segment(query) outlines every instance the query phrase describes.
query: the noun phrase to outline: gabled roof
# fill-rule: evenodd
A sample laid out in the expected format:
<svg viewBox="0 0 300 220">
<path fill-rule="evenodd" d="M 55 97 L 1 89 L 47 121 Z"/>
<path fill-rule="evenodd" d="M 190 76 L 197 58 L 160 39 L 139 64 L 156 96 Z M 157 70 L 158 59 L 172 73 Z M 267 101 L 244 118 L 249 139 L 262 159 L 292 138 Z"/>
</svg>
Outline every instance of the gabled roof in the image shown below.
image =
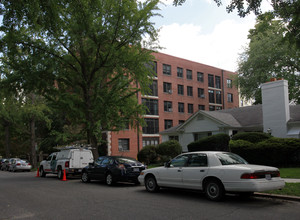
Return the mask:
<svg viewBox="0 0 300 220">
<path fill-rule="evenodd" d="M 160 132 L 160 134 L 167 134 L 179 132 L 183 128 L 192 120 L 200 115 L 202 115 L 213 120 L 222 125 L 226 127 L 237 128 L 263 128 L 263 122 L 262 105 L 255 105 L 253 106 L 244 107 L 214 111 L 206 111 L 200 110 L 195 113 L 182 124 L 173 127 Z M 300 123 L 300 105 L 290 105 L 290 119 L 287 123 Z"/>
</svg>

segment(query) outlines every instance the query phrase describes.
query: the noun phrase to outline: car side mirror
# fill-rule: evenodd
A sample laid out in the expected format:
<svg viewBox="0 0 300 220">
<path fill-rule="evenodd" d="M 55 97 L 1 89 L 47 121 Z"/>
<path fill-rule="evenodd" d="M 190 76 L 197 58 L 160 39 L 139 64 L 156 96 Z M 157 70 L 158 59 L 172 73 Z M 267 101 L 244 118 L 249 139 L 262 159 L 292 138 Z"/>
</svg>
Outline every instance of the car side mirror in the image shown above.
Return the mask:
<svg viewBox="0 0 300 220">
<path fill-rule="evenodd" d="M 94 162 L 90 163 L 89 162 L 89 167 L 90 167 L 94 166 Z"/>
<path fill-rule="evenodd" d="M 164 165 L 164 167 L 170 167 L 170 162 L 165 162 Z"/>
</svg>

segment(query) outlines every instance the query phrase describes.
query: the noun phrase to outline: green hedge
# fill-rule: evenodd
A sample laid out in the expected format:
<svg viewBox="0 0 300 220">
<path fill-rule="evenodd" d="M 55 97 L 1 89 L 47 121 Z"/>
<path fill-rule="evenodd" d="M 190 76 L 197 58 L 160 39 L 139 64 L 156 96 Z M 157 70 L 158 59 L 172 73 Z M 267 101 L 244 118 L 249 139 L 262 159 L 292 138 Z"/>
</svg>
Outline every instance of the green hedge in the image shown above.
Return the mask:
<svg viewBox="0 0 300 220">
<path fill-rule="evenodd" d="M 182 148 L 179 143 L 178 141 L 172 140 L 171 141 L 167 141 L 160 144 L 156 146 L 146 146 L 140 150 L 137 156 L 139 161 L 143 162 L 148 165 L 149 164 L 157 163 L 162 163 L 166 162 L 180 154 L 182 152 Z"/>
<path fill-rule="evenodd" d="M 265 140 L 269 139 L 271 136 L 269 134 L 260 132 L 242 132 L 244 133 L 239 133 L 235 134 L 232 138 L 232 140 L 243 140 L 248 141 L 252 143 L 258 143 Z"/>
<path fill-rule="evenodd" d="M 202 138 L 196 141 L 189 144 L 188 145 L 187 147 L 189 152 L 198 151 L 229 151 L 229 143 L 230 139 L 229 135 L 221 133 L 222 134 L 218 134 L 207 137 Z"/>
<path fill-rule="evenodd" d="M 288 167 L 293 166 L 300 167 L 300 139 L 290 138 L 279 138 L 273 137 L 255 144 L 247 141 L 241 140 L 231 140 L 229 145 L 231 152 L 235 153 L 241 156 L 249 162 L 249 163 L 281 167 Z"/>
</svg>

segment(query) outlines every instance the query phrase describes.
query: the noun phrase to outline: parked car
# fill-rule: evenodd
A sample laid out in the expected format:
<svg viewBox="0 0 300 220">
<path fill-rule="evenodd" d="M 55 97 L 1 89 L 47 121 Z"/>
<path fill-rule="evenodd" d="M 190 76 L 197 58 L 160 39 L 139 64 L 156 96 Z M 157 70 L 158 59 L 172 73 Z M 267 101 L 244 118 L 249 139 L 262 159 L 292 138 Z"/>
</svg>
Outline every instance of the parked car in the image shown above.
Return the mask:
<svg viewBox="0 0 300 220">
<path fill-rule="evenodd" d="M 0 169 L 2 170 L 6 170 L 6 164 L 7 164 L 9 159 L 5 158 L 2 158 L 0 162 Z"/>
<path fill-rule="evenodd" d="M 243 158 L 235 154 L 227 152 L 190 152 L 188 153 L 184 153 L 176 157 L 162 167 L 153 168 L 142 171 L 138 179 L 141 183 L 145 185 L 146 190 L 150 192 L 154 192 L 158 191 L 160 187 L 169 187 L 190 189 L 203 190 L 208 199 L 216 201 L 221 200 L 226 192 L 231 192 L 243 195 L 251 195 L 256 192 L 279 189 L 283 188 L 285 184 L 284 180 L 280 178 L 280 173 L 278 169 L 274 167 L 248 164 Z"/>
<path fill-rule="evenodd" d="M 139 185 L 138 177 L 141 171 L 145 169 L 145 166 L 140 162 L 134 159 L 129 157 L 117 156 L 100 156 L 97 160 L 90 164 L 82 170 L 82 174 L 81 178 L 84 183 L 90 182 L 90 180 L 100 180 L 105 181 L 107 185 L 112 185 L 117 182 L 122 181 L 129 182 L 133 182 Z"/>
<path fill-rule="evenodd" d="M 12 166 L 15 160 L 20 160 L 20 158 L 11 158 L 7 161 L 9 162 L 6 164 L 6 171 L 12 171 Z"/>
<path fill-rule="evenodd" d="M 32 166 L 28 160 L 22 159 L 23 160 L 19 159 L 16 159 L 15 161 L 14 159 L 10 167 L 10 171 L 14 172 L 19 171 L 26 171 L 30 172 L 30 171 L 32 167 Z"/>
</svg>

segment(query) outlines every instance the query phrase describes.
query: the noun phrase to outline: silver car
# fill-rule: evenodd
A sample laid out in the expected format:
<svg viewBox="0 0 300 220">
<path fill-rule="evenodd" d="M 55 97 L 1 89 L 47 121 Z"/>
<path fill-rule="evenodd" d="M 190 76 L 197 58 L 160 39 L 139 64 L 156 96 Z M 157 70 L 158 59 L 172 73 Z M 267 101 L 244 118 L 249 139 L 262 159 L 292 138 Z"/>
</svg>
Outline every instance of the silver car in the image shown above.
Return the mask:
<svg viewBox="0 0 300 220">
<path fill-rule="evenodd" d="M 14 172 L 19 171 L 27 171 L 29 172 L 32 168 L 32 166 L 28 160 L 22 159 L 16 159 L 12 161 L 12 163 L 10 167 L 10 171 Z"/>
</svg>

